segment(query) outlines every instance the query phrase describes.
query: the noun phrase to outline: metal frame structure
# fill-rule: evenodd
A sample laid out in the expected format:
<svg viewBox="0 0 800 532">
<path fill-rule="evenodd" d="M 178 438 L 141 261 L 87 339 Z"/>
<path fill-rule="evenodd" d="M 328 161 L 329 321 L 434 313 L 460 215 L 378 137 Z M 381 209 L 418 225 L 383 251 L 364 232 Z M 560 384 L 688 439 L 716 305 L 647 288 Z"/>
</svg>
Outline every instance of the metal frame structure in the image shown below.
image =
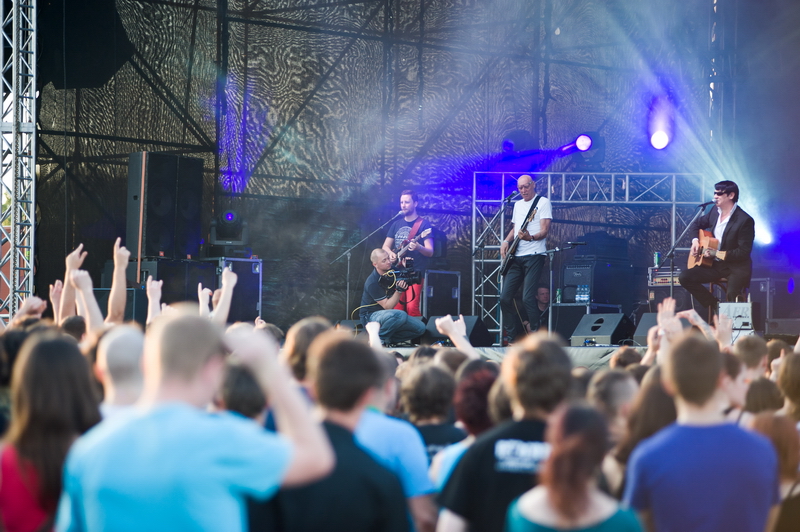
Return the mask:
<svg viewBox="0 0 800 532">
<path fill-rule="evenodd" d="M 37 0 L 13 0 L 10 12 L 5 1 L 0 9 L 2 24 L 2 48 L 0 62 L 2 66 L 2 87 L 0 103 L 2 110 L 1 140 L 2 154 L 0 161 L 2 204 L 0 215 L 0 233 L 2 237 L 2 250 L 0 263 L 0 319 L 7 323 L 19 309 L 22 300 L 33 293 L 35 224 L 36 130 L 36 90 Z"/>
<path fill-rule="evenodd" d="M 516 189 L 515 181 L 523 174 L 531 175 L 534 179 L 537 194 L 547 197 L 553 205 L 658 206 L 670 209 L 670 241 L 672 245 L 690 219 L 693 209 L 704 200 L 707 189 L 704 176 L 700 174 L 670 173 L 568 173 L 474 172 L 473 176 L 472 229 L 472 314 L 481 316 L 490 331 L 498 335 L 500 341 L 503 328 L 502 313 L 499 306 L 501 289 L 498 273 L 500 264 L 499 249 L 511 215 L 505 211 L 512 205 L 507 199 L 507 193 Z"/>
</svg>

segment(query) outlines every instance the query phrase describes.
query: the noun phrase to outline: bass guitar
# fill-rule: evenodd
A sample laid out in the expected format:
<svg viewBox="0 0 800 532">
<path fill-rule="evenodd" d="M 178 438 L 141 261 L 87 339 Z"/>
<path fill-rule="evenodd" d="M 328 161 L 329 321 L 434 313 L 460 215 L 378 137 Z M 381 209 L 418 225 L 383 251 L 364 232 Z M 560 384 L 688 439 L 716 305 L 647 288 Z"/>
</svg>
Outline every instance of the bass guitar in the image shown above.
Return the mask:
<svg viewBox="0 0 800 532">
<path fill-rule="evenodd" d="M 711 232 L 701 229 L 698 236 L 699 246 L 698 255 L 694 255 L 690 254 L 688 258 L 687 269 L 690 269 L 698 266 L 711 267 L 714 261 L 714 257 L 705 257 L 704 254 L 706 249 L 719 250 L 719 242 Z"/>
<path fill-rule="evenodd" d="M 505 276 L 510 267 L 511 261 L 518 247 L 520 240 L 519 231 L 510 246 L 507 254 L 501 263 L 499 271 L 499 277 Z M 531 209 L 521 226 L 522 228 L 526 228 L 528 223 L 529 223 L 533 220 L 538 209 L 538 207 Z"/>
<path fill-rule="evenodd" d="M 404 257 L 409 250 L 410 245 L 413 243 L 417 243 L 424 239 L 431 233 L 432 229 L 428 228 L 408 242 L 408 243 L 395 251 L 397 258 L 396 262 L 393 264 L 402 263 Z"/>
</svg>

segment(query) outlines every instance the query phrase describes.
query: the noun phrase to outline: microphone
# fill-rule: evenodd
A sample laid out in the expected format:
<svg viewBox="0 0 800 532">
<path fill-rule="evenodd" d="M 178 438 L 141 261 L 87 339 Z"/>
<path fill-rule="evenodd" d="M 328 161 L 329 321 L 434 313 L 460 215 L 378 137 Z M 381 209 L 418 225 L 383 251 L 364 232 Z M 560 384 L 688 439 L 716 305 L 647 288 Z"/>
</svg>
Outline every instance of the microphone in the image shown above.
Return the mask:
<svg viewBox="0 0 800 532">
<path fill-rule="evenodd" d="M 700 208 L 704 208 L 710 205 L 716 203 L 713 201 L 709 201 L 704 203 L 699 206 Z"/>
<path fill-rule="evenodd" d="M 401 210 L 397 212 L 392 218 L 395 218 L 399 216 L 403 215 L 403 211 Z"/>
<path fill-rule="evenodd" d="M 587 243 L 585 242 L 566 242 L 567 245 L 577 246 L 582 245 L 587 245 Z"/>
<path fill-rule="evenodd" d="M 505 203 L 507 203 L 511 201 L 514 196 L 518 195 L 518 191 L 514 191 L 506 197 L 503 201 Z"/>
</svg>

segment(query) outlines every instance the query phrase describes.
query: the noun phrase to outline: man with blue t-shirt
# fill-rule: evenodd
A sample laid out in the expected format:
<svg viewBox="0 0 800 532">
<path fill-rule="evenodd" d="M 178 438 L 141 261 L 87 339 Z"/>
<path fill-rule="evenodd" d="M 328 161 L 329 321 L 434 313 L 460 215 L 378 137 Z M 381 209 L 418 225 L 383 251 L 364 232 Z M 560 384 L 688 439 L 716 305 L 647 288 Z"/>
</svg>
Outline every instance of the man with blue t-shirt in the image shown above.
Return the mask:
<svg viewBox="0 0 800 532">
<path fill-rule="evenodd" d="M 214 324 L 198 316 L 181 315 L 156 320 L 147 331 L 144 353 L 144 394 L 137 407 L 95 427 L 74 444 L 66 460 L 63 492 L 57 516 L 57 531 L 142 531 L 213 530 L 244 531 L 244 495 L 265 499 L 280 487 L 312 482 L 330 472 L 334 461 L 331 447 L 319 424 L 313 421 L 305 402 L 291 383 L 289 372 L 277 363 L 277 344 L 261 331 L 228 334 L 223 344 L 222 331 Z M 232 414 L 206 414 L 205 409 L 220 386 L 225 366 L 225 353 L 230 349 L 251 371 L 270 398 L 279 430 L 285 429 L 285 436 L 268 433 L 252 421 Z"/>
<path fill-rule="evenodd" d="M 767 525 L 776 515 L 780 500 L 777 457 L 772 444 L 763 436 L 742 429 L 737 425 L 725 421 L 719 386 L 724 365 L 717 344 L 691 334 L 676 343 L 666 357 L 663 375 L 664 387 L 676 399 L 677 421 L 644 441 L 634 450 L 628 465 L 624 501 L 641 514 L 642 521 L 657 531 L 715 531 L 760 532 L 771 529 Z"/>
</svg>

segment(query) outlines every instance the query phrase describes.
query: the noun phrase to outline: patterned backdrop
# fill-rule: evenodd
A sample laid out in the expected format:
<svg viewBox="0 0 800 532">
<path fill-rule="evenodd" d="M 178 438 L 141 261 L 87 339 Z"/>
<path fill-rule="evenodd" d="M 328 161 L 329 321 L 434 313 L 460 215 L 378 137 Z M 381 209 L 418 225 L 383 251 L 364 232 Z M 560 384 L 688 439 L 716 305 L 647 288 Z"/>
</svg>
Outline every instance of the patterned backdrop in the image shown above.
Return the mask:
<svg viewBox="0 0 800 532">
<path fill-rule="evenodd" d="M 145 150 L 181 153 L 203 158 L 205 167 L 203 227 L 206 232 L 214 213 L 232 207 L 250 224 L 252 252 L 264 259 L 263 317 L 284 327 L 311 313 L 341 319 L 355 307 L 370 267 L 368 253 L 383 241 L 383 233 L 352 251 L 350 309 L 345 309 L 346 261 L 331 262 L 398 211 L 398 192 L 411 187 L 420 193 L 420 211 L 447 235 L 449 268 L 463 273 L 462 311 L 469 309 L 472 172 L 496 167 L 503 138 L 516 129 L 530 132 L 531 148 L 549 150 L 568 143 L 583 131 L 599 132 L 605 147 L 593 171 L 708 171 L 696 153 L 704 141 L 701 133 L 677 138 L 666 154 L 653 155 L 647 145 L 646 118 L 654 97 L 666 97 L 675 105 L 676 121 L 688 130 L 703 131 L 708 45 L 708 12 L 704 2 L 617 0 L 393 0 L 329 2 L 305 0 L 221 1 L 118 0 L 114 9 L 99 10 L 112 41 L 97 44 L 82 62 L 105 61 L 116 69 L 102 83 L 60 82 L 64 66 L 41 87 L 38 204 L 39 294 L 63 272 L 62 255 L 82 241 L 90 252 L 86 265 L 97 283 L 116 236 L 125 234 L 128 153 Z M 651 209 L 581 206 L 556 209 L 553 246 L 600 229 L 628 240 L 635 264 L 645 267 L 655 249 L 669 248 L 668 217 Z M 92 32 L 67 17 L 67 39 L 86 39 Z M 549 166 L 556 170 L 574 170 L 577 159 L 565 158 Z M 80 60 L 66 63 L 67 74 L 78 72 Z"/>
</svg>

